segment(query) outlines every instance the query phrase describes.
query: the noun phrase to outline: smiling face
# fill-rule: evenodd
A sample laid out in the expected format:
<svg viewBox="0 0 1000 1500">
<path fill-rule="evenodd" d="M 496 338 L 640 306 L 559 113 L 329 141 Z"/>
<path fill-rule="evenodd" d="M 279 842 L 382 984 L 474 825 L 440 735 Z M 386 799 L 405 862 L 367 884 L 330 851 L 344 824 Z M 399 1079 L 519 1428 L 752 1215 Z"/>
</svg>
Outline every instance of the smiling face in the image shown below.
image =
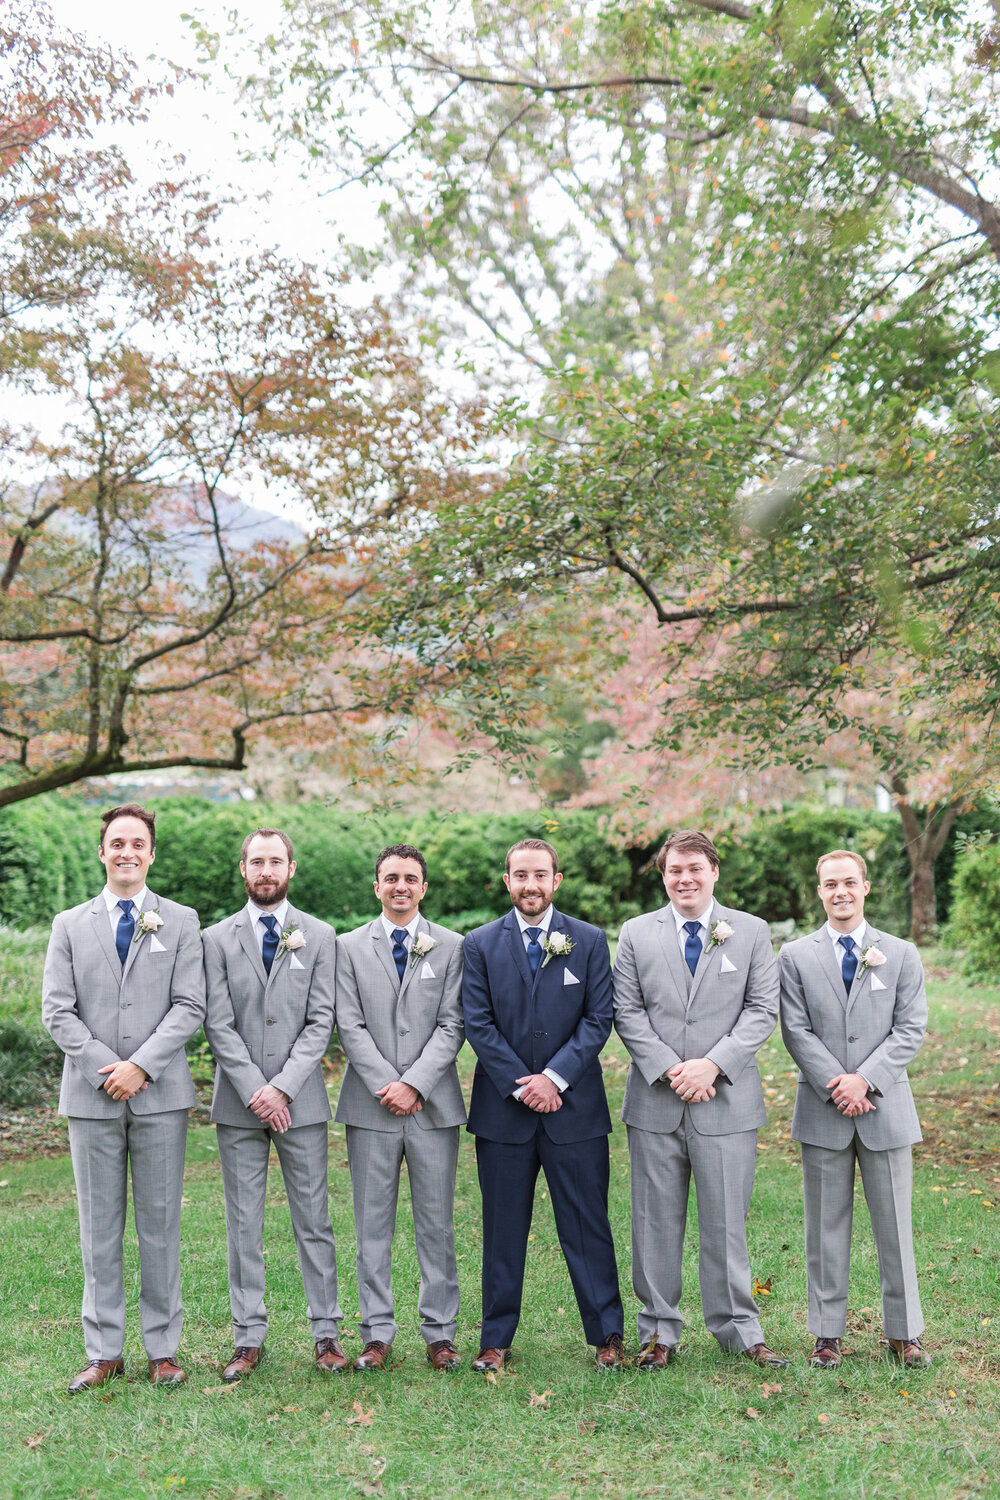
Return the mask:
<svg viewBox="0 0 1000 1500">
<path fill-rule="evenodd" d="M 380 864 L 374 886 L 375 893 L 381 904 L 385 917 L 396 926 L 402 927 L 407 926 L 419 912 L 419 905 L 427 888 L 420 863 L 413 858 L 390 854 Z"/>
<path fill-rule="evenodd" d="M 666 857 L 662 873 L 663 882 L 668 897 L 675 909 L 687 919 L 701 916 L 713 899 L 714 888 L 719 877 L 719 867 L 713 864 L 704 852 L 674 849 Z"/>
<path fill-rule="evenodd" d="M 295 860 L 290 861 L 285 843 L 280 836 L 258 834 L 253 837 L 247 847 L 245 857 L 239 864 L 248 895 L 254 904 L 265 910 L 275 910 L 287 896 L 290 880 L 296 868 Z"/>
<path fill-rule="evenodd" d="M 114 818 L 106 827 L 98 855 L 105 868 L 108 886 L 116 897 L 133 896 L 145 886 L 147 871 L 155 858 L 149 829 L 141 819 L 130 815 Z"/>
<path fill-rule="evenodd" d="M 562 880 L 562 874 L 554 871 L 552 855 L 546 849 L 514 848 L 509 855 L 509 868 L 503 877 L 514 906 L 530 925 L 535 925 L 551 904 L 555 892 Z"/>
<path fill-rule="evenodd" d="M 841 933 L 851 933 L 863 920 L 865 897 L 871 888 L 858 863 L 853 858 L 842 856 L 825 860 L 820 864 L 818 893 L 832 928 Z"/>
</svg>

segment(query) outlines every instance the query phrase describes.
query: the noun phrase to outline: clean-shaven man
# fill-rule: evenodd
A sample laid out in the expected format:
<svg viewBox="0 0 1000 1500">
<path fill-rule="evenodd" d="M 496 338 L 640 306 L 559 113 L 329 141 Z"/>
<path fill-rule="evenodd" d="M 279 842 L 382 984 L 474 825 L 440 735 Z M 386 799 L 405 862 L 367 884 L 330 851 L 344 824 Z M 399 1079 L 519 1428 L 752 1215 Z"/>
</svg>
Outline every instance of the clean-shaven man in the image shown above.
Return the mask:
<svg viewBox="0 0 1000 1500">
<path fill-rule="evenodd" d="M 155 856 L 155 817 L 141 806 L 126 804 L 103 814 L 98 856 L 106 871 L 106 886 L 95 899 L 55 916 L 46 958 L 42 994 L 42 1022 L 65 1055 L 58 1111 L 66 1116 L 78 1202 L 84 1277 L 82 1318 L 88 1365 L 69 1383 L 70 1394 L 101 1386 L 124 1372 L 125 1298 L 123 1275 L 123 1243 L 129 1175 L 140 1256 L 140 1326 L 153 1384 L 174 1388 L 186 1378 L 176 1359 L 182 1323 L 179 1253 L 182 1185 L 188 1112 L 197 1102 L 184 1048 L 205 1017 L 202 947 L 196 912 L 150 892 L 146 878 Z"/>
<path fill-rule="evenodd" d="M 234 1351 L 221 1376 L 227 1384 L 247 1377 L 260 1365 L 267 1329 L 263 1232 L 269 1154 L 273 1141 L 281 1167 L 306 1295 L 317 1370 L 332 1375 L 349 1367 L 338 1340 L 342 1314 L 338 1303 L 335 1247 L 328 1202 L 328 1121 L 332 1116 L 321 1067 L 335 1017 L 336 943 L 333 927 L 292 907 L 287 896 L 296 867 L 292 842 L 282 831 L 266 827 L 246 836 L 239 863 L 249 900 L 242 910 L 205 931 L 205 957 L 208 997 L 206 1033 L 217 1063 L 211 1117 L 216 1126 L 224 1189 Z"/>
<path fill-rule="evenodd" d="M 911 1369 L 931 1363 L 920 1342 L 924 1324 L 917 1284 L 911 1225 L 912 1145 L 922 1137 L 906 1070 L 924 1040 L 928 1016 L 922 967 L 915 946 L 869 925 L 863 911 L 870 887 L 865 860 L 853 851 L 835 850 L 822 856 L 817 864 L 818 892 L 828 920 L 818 931 L 785 945 L 779 957 L 782 1032 L 787 1049 L 800 1069 L 791 1132 L 802 1148 L 809 1331 L 816 1337 L 809 1363 L 820 1368 L 838 1367 L 846 1324 L 855 1168 L 859 1165 L 878 1255 L 884 1329 L 890 1357 Z"/>
<path fill-rule="evenodd" d="M 507 854 L 504 880 L 513 905 L 509 914 L 465 936 L 463 1002 L 467 1038 L 477 1055 L 468 1128 L 474 1134 L 483 1207 L 482 1346 L 473 1368 L 487 1373 L 503 1369 L 518 1325 L 536 1179 L 541 1168 L 548 1186 L 560 1243 L 565 1256 L 588 1343 L 596 1347 L 598 1368 L 611 1369 L 624 1363 L 622 1306 L 608 1210 L 610 1120 L 599 1056 L 611 1030 L 611 974 L 607 940 L 601 929 L 558 912 L 552 902 L 562 878 L 555 849 L 545 840 L 530 837 L 515 844 Z"/>
<path fill-rule="evenodd" d="M 353 1363 L 356 1371 L 384 1369 L 397 1331 L 391 1275 L 391 1252 L 402 1163 L 407 1163 L 419 1274 L 418 1312 L 428 1360 L 434 1369 L 448 1372 L 461 1362 L 455 1346 L 459 1300 L 453 1214 L 460 1127 L 467 1119 L 455 1061 L 463 1041 L 461 1002 L 462 940 L 458 935 L 423 918 L 419 907 L 427 889 L 427 865 L 421 852 L 409 844 L 385 847 L 376 858 L 374 890 L 382 910 L 375 920 L 340 939 L 337 992 L 338 1037 L 348 1062 L 335 1115 L 345 1125 L 357 1236 L 357 1274 L 363 1350 Z"/>
<path fill-rule="evenodd" d="M 788 1363 L 766 1346 L 753 1296 L 745 1230 L 755 1173 L 757 1131 L 766 1118 L 756 1054 L 777 1025 L 779 977 L 766 923 L 757 917 L 719 905 L 713 894 L 720 872 L 716 847 L 703 832 L 689 830 L 672 833 L 656 856 L 669 905 L 626 922 L 621 931 L 614 969 L 615 1026 L 631 1056 L 622 1113 L 628 1132 L 631 1173 L 633 1286 L 643 1305 L 638 1315 L 639 1367 L 654 1371 L 668 1366 L 681 1334 L 681 1262 L 691 1175 L 696 1185 L 699 1232 L 699 1280 L 705 1324 L 725 1351 L 739 1354 L 764 1367 Z"/>
</svg>

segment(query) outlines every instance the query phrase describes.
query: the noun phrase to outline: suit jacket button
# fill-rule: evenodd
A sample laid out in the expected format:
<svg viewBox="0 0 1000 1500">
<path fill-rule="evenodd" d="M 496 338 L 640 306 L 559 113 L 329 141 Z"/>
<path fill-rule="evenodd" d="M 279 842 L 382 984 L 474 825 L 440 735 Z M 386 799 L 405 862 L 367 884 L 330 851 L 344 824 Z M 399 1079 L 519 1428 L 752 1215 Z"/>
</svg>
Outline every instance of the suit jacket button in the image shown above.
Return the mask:
<svg viewBox="0 0 1000 1500">
<path fill-rule="evenodd" d="M 856 1041 L 856 1037 L 852 1035 L 847 1038 L 847 1039 L 850 1044 Z"/>
<path fill-rule="evenodd" d="M 543 1031 L 539 1030 L 535 1030 L 532 1035 L 536 1038 L 544 1037 L 547 1034 Z"/>
<path fill-rule="evenodd" d="M 266 1018 L 266 1025 L 271 1026 L 275 1024 L 275 1018 Z"/>
</svg>

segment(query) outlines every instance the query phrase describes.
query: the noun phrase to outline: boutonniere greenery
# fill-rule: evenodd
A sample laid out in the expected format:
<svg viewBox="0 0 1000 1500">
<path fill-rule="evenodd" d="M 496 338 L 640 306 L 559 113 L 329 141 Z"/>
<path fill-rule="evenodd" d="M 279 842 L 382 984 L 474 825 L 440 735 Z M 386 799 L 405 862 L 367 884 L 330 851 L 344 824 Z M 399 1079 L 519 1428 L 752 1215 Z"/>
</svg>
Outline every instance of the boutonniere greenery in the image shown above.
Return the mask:
<svg viewBox="0 0 1000 1500">
<path fill-rule="evenodd" d="M 541 944 L 545 955 L 540 966 L 544 968 L 553 957 L 560 957 L 568 955 L 572 951 L 573 943 L 567 932 L 557 931 L 542 937 Z"/>
<path fill-rule="evenodd" d="M 708 947 L 720 946 L 729 938 L 733 935 L 734 929 L 726 921 L 719 919 L 712 927 Z"/>
<path fill-rule="evenodd" d="M 295 952 L 305 946 L 306 940 L 305 934 L 294 924 L 282 930 L 281 936 L 276 956 L 286 953 Z"/>
<path fill-rule="evenodd" d="M 140 912 L 136 925 L 136 930 L 133 938 L 134 942 L 147 934 L 156 933 L 164 924 L 164 920 L 157 909 L 150 909 Z"/>
<path fill-rule="evenodd" d="M 412 969 L 418 960 L 425 958 L 438 946 L 438 942 L 432 938 L 428 932 L 418 932 L 411 944 L 409 965 Z"/>
<path fill-rule="evenodd" d="M 872 945 L 865 949 L 862 954 L 861 971 L 863 974 L 866 970 L 877 968 L 885 964 L 887 961 L 886 955 L 876 947 Z"/>
</svg>

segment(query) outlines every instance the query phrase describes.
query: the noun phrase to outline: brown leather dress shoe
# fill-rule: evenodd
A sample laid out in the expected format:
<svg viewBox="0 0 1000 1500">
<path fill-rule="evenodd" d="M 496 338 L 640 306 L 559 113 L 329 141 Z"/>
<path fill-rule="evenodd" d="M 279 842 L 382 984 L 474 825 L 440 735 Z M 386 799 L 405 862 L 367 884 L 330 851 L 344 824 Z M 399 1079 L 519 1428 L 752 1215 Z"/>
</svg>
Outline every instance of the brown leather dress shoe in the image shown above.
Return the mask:
<svg viewBox="0 0 1000 1500">
<path fill-rule="evenodd" d="M 931 1356 L 922 1349 L 919 1338 L 902 1340 L 887 1339 L 883 1341 L 889 1351 L 890 1357 L 896 1360 L 906 1368 L 911 1369 L 927 1368 L 932 1362 Z"/>
<path fill-rule="evenodd" d="M 484 1373 L 497 1373 L 503 1370 L 510 1353 L 509 1349 L 494 1347 L 483 1347 L 471 1365 L 472 1370 Z"/>
<path fill-rule="evenodd" d="M 325 1338 L 316 1342 L 315 1349 L 315 1362 L 317 1369 L 326 1373 L 341 1374 L 349 1368 L 349 1362 L 342 1350 L 338 1340 L 331 1338 Z"/>
<path fill-rule="evenodd" d="M 391 1346 L 385 1342 L 374 1340 L 366 1343 L 361 1353 L 353 1362 L 353 1369 L 358 1372 L 383 1369 L 389 1364 Z"/>
<path fill-rule="evenodd" d="M 742 1351 L 742 1356 L 762 1367 L 769 1368 L 783 1368 L 788 1366 L 789 1360 L 772 1351 L 765 1343 L 761 1342 Z"/>
<path fill-rule="evenodd" d="M 235 1346 L 233 1356 L 222 1372 L 222 1379 L 224 1383 L 230 1384 L 240 1380 L 251 1374 L 259 1365 L 263 1356 L 263 1346 L 256 1347 L 246 1346 Z"/>
<path fill-rule="evenodd" d="M 617 1333 L 613 1333 L 607 1337 L 597 1351 L 595 1358 L 596 1367 L 600 1370 L 608 1370 L 621 1367 L 627 1362 L 622 1337 Z"/>
<path fill-rule="evenodd" d="M 458 1367 L 461 1362 L 461 1357 L 450 1340 L 444 1339 L 427 1343 L 427 1359 L 434 1370 L 449 1371 Z"/>
<path fill-rule="evenodd" d="M 817 1337 L 809 1361 L 810 1366 L 817 1368 L 832 1369 L 840 1366 L 842 1361 L 841 1342 L 839 1338 Z"/>
<path fill-rule="evenodd" d="M 172 1356 L 159 1359 L 149 1359 L 149 1371 L 151 1383 L 158 1386 L 175 1387 L 184 1383 L 187 1378 L 185 1373 Z"/>
<path fill-rule="evenodd" d="M 662 1369 L 667 1367 L 673 1359 L 676 1345 L 670 1346 L 656 1342 L 651 1342 L 642 1348 L 636 1359 L 637 1368 L 647 1370 Z"/>
<path fill-rule="evenodd" d="M 75 1394 L 86 1389 L 99 1387 L 114 1377 L 121 1377 L 124 1373 L 124 1361 L 120 1358 L 115 1360 L 92 1359 L 84 1369 L 72 1379 L 68 1387 L 68 1394 Z"/>
</svg>

